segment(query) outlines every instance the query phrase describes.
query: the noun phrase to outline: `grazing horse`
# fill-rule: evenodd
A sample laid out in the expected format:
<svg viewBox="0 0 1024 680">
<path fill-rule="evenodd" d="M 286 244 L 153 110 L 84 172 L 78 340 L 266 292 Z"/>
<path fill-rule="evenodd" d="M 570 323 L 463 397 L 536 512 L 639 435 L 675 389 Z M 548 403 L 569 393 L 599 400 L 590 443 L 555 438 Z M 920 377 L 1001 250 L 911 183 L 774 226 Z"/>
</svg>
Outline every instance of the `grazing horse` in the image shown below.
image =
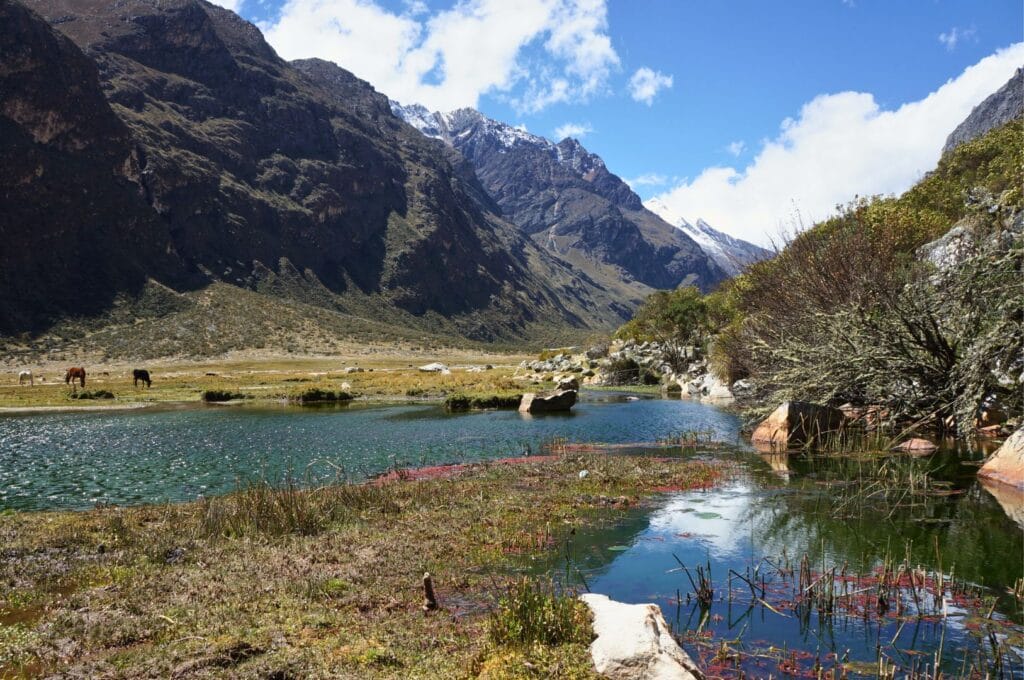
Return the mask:
<svg viewBox="0 0 1024 680">
<path fill-rule="evenodd" d="M 27 380 L 30 385 L 34 385 L 34 378 L 32 372 L 29 370 L 23 370 L 19 372 L 19 385 L 22 385 Z"/>
<path fill-rule="evenodd" d="M 68 368 L 65 377 L 65 383 L 73 386 L 76 378 L 80 381 L 80 384 L 84 389 L 86 377 L 86 370 L 82 367 L 71 367 L 73 368 Z"/>
<path fill-rule="evenodd" d="M 151 387 L 151 378 L 148 370 L 142 369 L 133 369 L 133 382 L 135 387 L 138 387 L 139 380 L 145 383 L 147 388 Z"/>
</svg>

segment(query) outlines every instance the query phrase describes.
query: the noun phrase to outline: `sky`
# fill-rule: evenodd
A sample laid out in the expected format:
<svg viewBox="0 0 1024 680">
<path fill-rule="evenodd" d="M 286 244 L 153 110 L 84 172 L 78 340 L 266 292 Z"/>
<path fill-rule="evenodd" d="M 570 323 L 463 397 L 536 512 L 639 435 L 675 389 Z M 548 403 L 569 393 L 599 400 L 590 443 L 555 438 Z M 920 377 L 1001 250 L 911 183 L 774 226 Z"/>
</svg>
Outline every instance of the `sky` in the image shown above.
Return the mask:
<svg viewBox="0 0 1024 680">
<path fill-rule="evenodd" d="M 693 223 L 700 217 L 723 231 L 761 244 L 826 217 L 855 196 L 901 193 L 936 165 L 946 135 L 983 99 L 1004 84 L 1024 61 L 1024 4 L 1019 0 L 778 0 L 774 1 L 678 0 L 216 0 L 257 24 L 278 53 L 286 59 L 318 57 L 336 62 L 403 104 L 420 103 L 435 111 L 471 106 L 487 115 L 550 138 L 576 137 L 647 200 L 654 197 Z"/>
</svg>

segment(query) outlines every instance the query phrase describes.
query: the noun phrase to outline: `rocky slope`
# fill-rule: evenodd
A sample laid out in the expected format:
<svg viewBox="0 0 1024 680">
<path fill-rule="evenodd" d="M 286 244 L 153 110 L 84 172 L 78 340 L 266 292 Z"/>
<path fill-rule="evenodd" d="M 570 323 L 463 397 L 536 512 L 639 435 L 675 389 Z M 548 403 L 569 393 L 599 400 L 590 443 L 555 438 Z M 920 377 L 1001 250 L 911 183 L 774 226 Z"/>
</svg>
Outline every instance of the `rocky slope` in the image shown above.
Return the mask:
<svg viewBox="0 0 1024 680">
<path fill-rule="evenodd" d="M 943 156 L 960 144 L 978 138 L 993 129 L 1024 115 L 1024 68 L 1018 68 L 1014 75 L 1006 84 L 975 107 L 966 119 L 948 136 L 943 149 Z"/>
<path fill-rule="evenodd" d="M 97 315 L 156 281 L 182 292 L 222 283 L 278 298 L 296 299 L 341 313 L 482 340 L 521 337 L 539 328 L 610 327 L 628 313 L 633 299 L 602 287 L 535 244 L 502 218 L 462 158 L 423 136 L 391 113 L 387 100 L 347 72 L 325 62 L 286 63 L 277 56 L 253 25 L 203 0 L 31 0 L 25 4 L 0 0 L 0 130 L 0 229 L 5 245 L 0 252 L 0 335 L 43 331 L 66 317 Z"/>
<path fill-rule="evenodd" d="M 657 199 L 652 199 L 643 204 L 650 210 L 685 233 L 698 243 L 704 252 L 710 257 L 730 276 L 738 275 L 751 264 L 772 257 L 772 252 L 766 249 L 716 230 L 703 220 L 698 218 L 695 226 Z"/>
<path fill-rule="evenodd" d="M 609 171 L 600 157 L 587 151 L 577 140 L 568 138 L 556 144 L 546 139 L 489 118 L 470 108 L 446 113 L 432 113 L 418 105 L 403 106 L 392 101 L 394 111 L 426 135 L 441 140 L 458 151 L 469 161 L 482 185 L 506 217 L 546 250 L 568 261 L 595 280 L 624 282 L 641 296 L 653 288 L 664 289 L 693 284 L 707 291 L 727 276 L 691 237 L 669 225 L 644 207 L 639 197 L 618 177 Z"/>
</svg>

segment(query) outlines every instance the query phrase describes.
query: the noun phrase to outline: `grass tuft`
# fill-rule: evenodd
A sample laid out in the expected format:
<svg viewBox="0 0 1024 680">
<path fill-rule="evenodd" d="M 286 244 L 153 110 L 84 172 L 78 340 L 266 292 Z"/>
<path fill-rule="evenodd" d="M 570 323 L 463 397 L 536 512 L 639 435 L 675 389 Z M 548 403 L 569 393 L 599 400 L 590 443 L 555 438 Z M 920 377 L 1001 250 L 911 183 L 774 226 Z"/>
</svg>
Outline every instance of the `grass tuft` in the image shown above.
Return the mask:
<svg viewBox="0 0 1024 680">
<path fill-rule="evenodd" d="M 497 645 L 528 646 L 537 643 L 550 646 L 572 643 L 589 644 L 593 638 L 590 613 L 586 605 L 571 594 L 558 593 L 550 582 L 541 582 L 530 579 L 520 579 L 508 585 L 505 594 L 500 598 L 497 608 L 491 614 L 489 629 L 489 639 Z"/>
</svg>

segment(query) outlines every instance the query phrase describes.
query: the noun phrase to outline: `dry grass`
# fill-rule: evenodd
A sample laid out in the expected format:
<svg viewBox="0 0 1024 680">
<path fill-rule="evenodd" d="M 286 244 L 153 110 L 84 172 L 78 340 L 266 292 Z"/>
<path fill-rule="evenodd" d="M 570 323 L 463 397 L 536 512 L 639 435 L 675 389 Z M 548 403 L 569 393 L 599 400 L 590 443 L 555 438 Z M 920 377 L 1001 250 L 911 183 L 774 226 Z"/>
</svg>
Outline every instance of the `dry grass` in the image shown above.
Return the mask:
<svg viewBox="0 0 1024 680">
<path fill-rule="evenodd" d="M 181 505 L 101 509 L 80 513 L 17 513 L 0 516 L 0 583 L 5 583 L 0 609 L 0 672 L 0 676 L 21 671 L 82 677 L 490 677 L 594 677 L 583 635 L 569 624 L 576 611 L 537 597 L 560 627 L 554 638 L 520 605 L 533 632 L 512 643 L 502 634 L 491 634 L 490 613 L 515 577 L 514 564 L 555 544 L 584 523 L 614 521 L 617 510 L 607 500 L 625 496 L 632 506 L 650 489 L 666 485 L 705 486 L 716 480 L 717 470 L 705 464 L 646 459 L 572 455 L 515 466 L 476 465 L 449 479 L 404 480 L 382 485 L 332 486 L 308 491 L 254 487 L 230 496 Z M 441 609 L 424 614 L 421 579 L 425 570 L 433 574 Z M 591 472 L 584 480 L 577 475 L 581 467 Z"/>
<path fill-rule="evenodd" d="M 441 356 L 427 350 L 381 349 L 364 353 L 351 350 L 335 356 L 292 358 L 281 357 L 239 358 L 197 362 L 177 361 L 132 364 L 71 362 L 28 365 L 37 378 L 35 386 L 18 385 L 19 365 L 0 373 L 0 407 L 25 408 L 49 406 L 72 407 L 81 403 L 74 400 L 75 392 L 63 382 L 65 367 L 84 364 L 88 372 L 86 390 L 107 390 L 115 395 L 112 400 L 102 400 L 103 405 L 118 406 L 164 402 L 196 402 L 208 391 L 243 394 L 248 399 L 280 401 L 294 399 L 311 390 L 344 391 L 363 398 L 376 399 L 430 399 L 440 401 L 451 395 L 504 395 L 522 391 L 522 386 L 511 379 L 515 367 L 524 357 L 518 355 L 484 354 L 476 352 L 454 352 Z M 153 377 L 152 388 L 134 387 L 131 375 L 134 367 L 146 367 Z M 439 360 L 453 366 L 451 375 L 419 372 L 417 366 Z M 490 364 L 496 367 L 492 370 L 475 372 L 464 370 L 470 366 L 484 366 Z M 361 372 L 347 373 L 350 368 L 359 368 Z"/>
</svg>

